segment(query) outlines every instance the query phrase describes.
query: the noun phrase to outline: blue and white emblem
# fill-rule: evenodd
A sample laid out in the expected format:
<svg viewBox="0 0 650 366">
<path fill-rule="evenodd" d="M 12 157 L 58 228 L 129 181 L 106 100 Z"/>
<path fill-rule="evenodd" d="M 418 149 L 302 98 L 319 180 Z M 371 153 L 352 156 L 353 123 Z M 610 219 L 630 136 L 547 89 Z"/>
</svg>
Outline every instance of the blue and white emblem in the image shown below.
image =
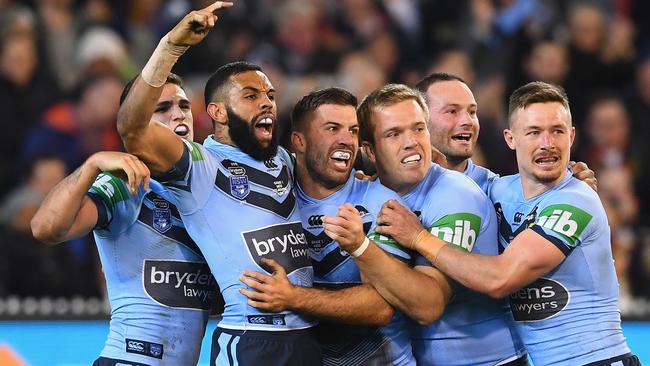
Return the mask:
<svg viewBox="0 0 650 366">
<path fill-rule="evenodd" d="M 250 192 L 250 188 L 248 178 L 246 175 L 233 175 L 229 177 L 230 183 L 230 187 L 232 196 L 238 199 L 242 200 L 247 197 Z"/>
<path fill-rule="evenodd" d="M 172 218 L 170 205 L 167 201 L 159 199 L 153 199 L 154 206 L 153 215 L 153 226 L 158 232 L 163 233 L 167 232 L 172 226 Z"/>
<path fill-rule="evenodd" d="M 150 352 L 151 356 L 158 358 L 159 358 L 162 356 L 163 350 L 163 346 L 159 344 L 150 344 Z"/>
</svg>

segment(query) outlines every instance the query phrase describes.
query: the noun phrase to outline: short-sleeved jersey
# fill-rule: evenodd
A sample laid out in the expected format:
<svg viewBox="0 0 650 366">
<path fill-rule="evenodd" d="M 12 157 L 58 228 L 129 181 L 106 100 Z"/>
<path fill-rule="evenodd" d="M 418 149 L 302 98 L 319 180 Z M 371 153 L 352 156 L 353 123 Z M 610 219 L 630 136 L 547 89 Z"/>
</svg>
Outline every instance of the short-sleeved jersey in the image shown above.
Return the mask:
<svg viewBox="0 0 650 366">
<path fill-rule="evenodd" d="M 454 293 L 443 314 L 436 322 L 427 326 L 412 325 L 412 346 L 418 365 L 493 365 L 506 360 L 512 360 L 524 354 L 523 346 L 515 332 L 510 313 L 501 301 L 497 301 L 456 284 Z M 497 255 L 497 222 L 491 202 L 479 187 L 471 179 L 460 173 L 442 168 L 433 163 L 427 175 L 420 183 L 402 197 L 412 211 L 419 215 L 421 223 L 434 235 L 461 250 L 488 255 Z M 416 256 L 416 265 L 431 265 L 423 256 Z"/>
<path fill-rule="evenodd" d="M 505 248 L 520 233 L 529 228 L 549 241 L 564 253 L 566 257 L 557 267 L 531 284 L 510 295 L 509 299 L 519 332 L 535 364 L 546 365 L 580 365 L 624 354 L 630 351 L 621 330 L 620 317 L 618 306 L 618 285 L 612 258 L 609 226 L 605 212 L 597 194 L 584 183 L 574 178 L 569 170 L 566 179 L 542 194 L 529 199 L 524 198 L 520 176 L 514 175 L 498 179 L 492 188 L 492 198 L 498 215 L 500 247 Z"/>
<path fill-rule="evenodd" d="M 495 173 L 484 167 L 474 164 L 472 160 L 468 158 L 467 162 L 467 166 L 463 174 L 471 178 L 482 190 L 489 198 L 491 185 L 495 182 L 494 181 L 500 176 Z"/>
<path fill-rule="evenodd" d="M 314 270 L 314 287 L 339 289 L 361 284 L 360 271 L 353 259 L 345 252 L 340 249 L 339 245 L 325 234 L 322 223 L 322 216 L 336 216 L 339 207 L 346 203 L 351 203 L 361 214 L 366 235 L 386 251 L 401 260 L 411 262 L 411 253 L 400 246 L 391 238 L 380 235 L 375 232 L 376 218 L 383 204 L 390 199 L 401 200 L 396 193 L 382 185 L 377 181 L 373 182 L 356 179 L 353 171 L 346 184 L 338 191 L 323 199 L 314 199 L 308 196 L 297 186 L 298 200 L 302 216 L 302 222 L 309 245 L 309 250 Z M 354 326 L 320 320 L 316 330 L 323 349 L 324 365 L 363 365 L 368 364 L 399 365 L 411 365 L 415 364 L 411 349 L 409 336 L 405 316 L 397 310 L 388 326 L 380 327 Z"/>
<path fill-rule="evenodd" d="M 151 365 L 189 365 L 197 362 L 210 308 L 216 297 L 216 284 L 199 249 L 186 232 L 176 208 L 166 199 L 164 189 L 159 183 L 151 181 L 151 190 L 145 192 L 141 187 L 137 194 L 131 194 L 123 181 L 107 173 L 99 175 L 87 194 L 95 203 L 98 213 L 98 221 L 94 235 L 106 280 L 107 290 L 111 308 L 111 316 L 109 334 L 101 356 Z"/>
<path fill-rule="evenodd" d="M 264 312 L 248 305 L 247 298 L 238 291 L 245 285 L 239 279 L 245 269 L 269 273 L 262 263 L 263 258 L 273 259 L 285 268 L 289 279 L 293 284 L 310 287 L 313 280 L 313 271 L 309 257 L 307 241 L 303 232 L 293 184 L 293 159 L 285 149 L 279 148 L 277 154 L 265 161 L 257 161 L 236 147 L 217 142 L 209 135 L 203 146 L 192 142 L 186 142 L 184 154 L 170 173 L 163 177 L 165 185 L 174 197 L 177 207 L 189 233 L 204 254 L 224 298 L 225 307 L 219 327 L 242 330 L 246 329 L 276 331 L 307 328 L 315 325 L 315 320 L 292 311 L 277 313 Z"/>
</svg>

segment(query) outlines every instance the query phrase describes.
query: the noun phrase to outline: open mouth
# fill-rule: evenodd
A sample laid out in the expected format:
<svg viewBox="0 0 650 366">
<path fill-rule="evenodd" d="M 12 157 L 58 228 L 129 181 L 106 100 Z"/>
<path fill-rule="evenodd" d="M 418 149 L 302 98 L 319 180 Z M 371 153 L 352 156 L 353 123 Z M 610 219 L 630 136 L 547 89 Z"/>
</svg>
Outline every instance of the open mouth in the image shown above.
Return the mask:
<svg viewBox="0 0 650 366">
<path fill-rule="evenodd" d="M 179 136 L 183 137 L 188 135 L 189 133 L 189 126 L 183 124 L 179 124 L 179 125 L 175 127 L 173 131 Z"/>
<path fill-rule="evenodd" d="M 457 134 L 451 136 L 452 140 L 457 141 L 464 142 L 468 142 L 471 140 L 472 136 L 472 134 L 470 133 L 461 133 Z"/>
<path fill-rule="evenodd" d="M 411 164 L 420 162 L 422 158 L 423 157 L 419 154 L 412 154 L 414 155 L 410 155 L 402 159 L 401 162 L 403 164 L 407 164 L 411 163 Z"/>
<path fill-rule="evenodd" d="M 554 156 L 541 156 L 534 159 L 535 164 L 543 166 L 548 165 L 552 165 L 558 162 L 559 158 L 560 157 Z"/>
<path fill-rule="evenodd" d="M 350 151 L 340 150 L 335 150 L 330 156 L 330 158 L 334 161 L 335 165 L 342 168 L 346 168 L 348 164 L 349 161 L 351 160 L 352 154 Z"/>
<path fill-rule="evenodd" d="M 273 125 L 274 121 L 273 118 L 269 117 L 264 117 L 255 123 L 255 128 L 263 134 L 261 135 L 271 135 L 272 133 Z"/>
</svg>

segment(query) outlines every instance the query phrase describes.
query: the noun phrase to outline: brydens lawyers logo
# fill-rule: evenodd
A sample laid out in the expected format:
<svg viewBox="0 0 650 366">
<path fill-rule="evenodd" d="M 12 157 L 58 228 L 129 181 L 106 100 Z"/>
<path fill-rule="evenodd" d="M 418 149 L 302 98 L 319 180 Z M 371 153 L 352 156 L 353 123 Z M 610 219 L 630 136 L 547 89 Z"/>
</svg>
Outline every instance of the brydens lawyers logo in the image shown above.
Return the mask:
<svg viewBox="0 0 650 366">
<path fill-rule="evenodd" d="M 281 224 L 270 226 L 256 230 L 242 233 L 243 239 L 252 258 L 261 268 L 266 268 L 262 265 L 261 258 L 273 259 L 285 268 L 287 275 L 298 269 L 311 266 L 311 262 L 308 253 L 309 250 L 306 238 L 300 222 L 293 222 L 291 223 Z"/>
<path fill-rule="evenodd" d="M 570 293 L 566 287 L 561 283 L 551 279 L 544 278 L 540 278 L 534 282 L 510 295 L 510 303 L 514 319 L 519 322 L 524 322 L 544 320 L 553 317 L 562 311 L 568 304 L 570 300 Z"/>
</svg>

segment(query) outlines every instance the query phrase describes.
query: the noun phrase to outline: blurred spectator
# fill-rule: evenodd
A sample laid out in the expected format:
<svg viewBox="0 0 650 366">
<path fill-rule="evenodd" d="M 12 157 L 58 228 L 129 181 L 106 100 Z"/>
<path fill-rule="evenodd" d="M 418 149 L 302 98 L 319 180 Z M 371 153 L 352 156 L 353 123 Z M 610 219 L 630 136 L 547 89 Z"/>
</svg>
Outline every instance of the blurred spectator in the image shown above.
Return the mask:
<svg viewBox="0 0 650 366">
<path fill-rule="evenodd" d="M 614 92 L 622 92 L 627 84 L 632 82 L 633 72 L 633 48 L 634 34 L 630 28 L 631 24 L 627 19 L 620 17 L 607 20 L 602 8 L 588 3 L 580 3 L 571 10 L 569 19 L 571 71 L 567 83 L 567 89 L 572 105 L 572 114 L 579 128 L 584 117 L 587 101 L 592 97 L 591 93 L 606 90 Z"/>
<path fill-rule="evenodd" d="M 61 97 L 61 93 L 55 81 L 47 71 L 46 65 L 42 65 L 38 54 L 32 13 L 24 8 L 15 8 L 2 15 L 0 25 L 0 109 L 2 113 L 1 123 L 5 130 L 11 132 L 2 134 L 0 138 L 0 155 L 7 157 L 13 156 L 15 152 L 20 150 L 20 144 L 28 130 L 34 126 L 44 110 Z M 15 159 L 0 159 L 0 197 L 4 196 L 16 183 L 15 178 L 16 170 Z"/>
<path fill-rule="evenodd" d="M 650 53 L 638 64 L 636 71 L 636 82 L 628 102 L 628 106 L 632 129 L 631 143 L 638 152 L 640 157 L 636 171 L 635 181 L 640 200 L 640 217 L 639 222 L 645 226 L 650 227 L 650 188 L 650 148 L 649 142 L 650 136 Z"/>
<path fill-rule="evenodd" d="M 31 218 L 49 190 L 66 176 L 66 169 L 62 160 L 51 156 L 36 157 L 29 166 L 26 179 L 21 186 L 8 195 L 0 207 L 0 233 L 4 261 L 3 266 L 3 275 L 0 279 L 0 291 L 6 295 L 31 296 L 69 296 L 78 295 L 100 297 L 100 293 L 97 278 L 96 253 L 93 246 L 89 246 L 85 239 L 55 247 L 46 246 L 34 239 L 31 234 L 30 223 Z"/>
<path fill-rule="evenodd" d="M 89 156 L 93 153 L 102 150 L 120 150 L 121 142 L 117 134 L 115 124 L 119 99 L 123 86 L 121 79 L 111 72 L 92 76 L 82 82 L 79 88 L 77 100 L 73 102 L 65 102 L 55 105 L 45 113 L 41 124 L 32 129 L 24 142 L 21 159 L 24 162 L 32 160 L 36 156 L 47 154 L 57 156 L 64 160 L 68 169 L 72 170 L 78 166 Z"/>
</svg>

